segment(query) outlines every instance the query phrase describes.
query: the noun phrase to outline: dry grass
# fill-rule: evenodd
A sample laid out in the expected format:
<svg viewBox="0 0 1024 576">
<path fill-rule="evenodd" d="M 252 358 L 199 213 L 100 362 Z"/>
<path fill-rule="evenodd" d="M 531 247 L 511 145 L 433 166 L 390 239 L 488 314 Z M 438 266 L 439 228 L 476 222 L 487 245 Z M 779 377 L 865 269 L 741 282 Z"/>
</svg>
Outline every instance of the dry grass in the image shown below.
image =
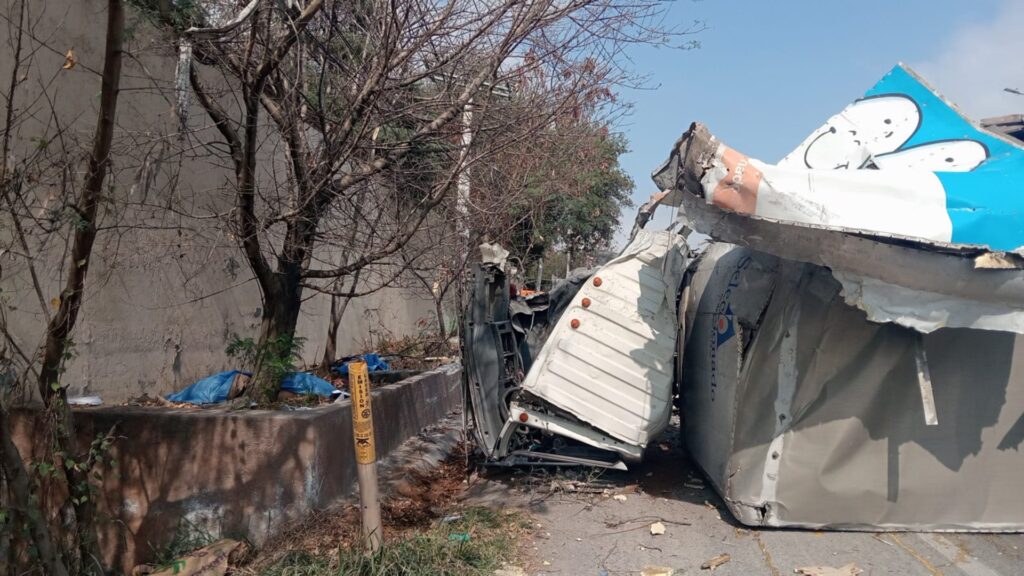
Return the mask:
<svg viewBox="0 0 1024 576">
<path fill-rule="evenodd" d="M 250 568 L 246 572 L 267 576 L 488 576 L 512 558 L 518 539 L 527 531 L 529 524 L 519 512 L 496 512 L 486 508 L 475 507 L 452 511 L 454 520 L 443 522 L 435 522 L 424 528 L 412 529 L 387 539 L 378 552 L 371 555 L 363 553 L 359 547 L 340 547 L 335 553 L 317 554 L 295 551 L 290 552 L 271 563 Z"/>
<path fill-rule="evenodd" d="M 460 508 L 456 503 L 465 488 L 466 471 L 464 454 L 457 450 L 438 467 L 426 472 L 413 469 L 399 486 L 381 503 L 384 526 L 384 547 L 376 556 L 364 556 L 361 546 L 358 509 L 350 506 L 314 512 L 284 528 L 279 535 L 269 542 L 243 567 L 236 569 L 237 574 L 277 576 L 309 576 L 342 575 L 379 576 L 397 574 L 489 574 L 514 552 L 516 540 L 529 525 L 519 513 L 500 513 L 481 508 Z"/>
</svg>

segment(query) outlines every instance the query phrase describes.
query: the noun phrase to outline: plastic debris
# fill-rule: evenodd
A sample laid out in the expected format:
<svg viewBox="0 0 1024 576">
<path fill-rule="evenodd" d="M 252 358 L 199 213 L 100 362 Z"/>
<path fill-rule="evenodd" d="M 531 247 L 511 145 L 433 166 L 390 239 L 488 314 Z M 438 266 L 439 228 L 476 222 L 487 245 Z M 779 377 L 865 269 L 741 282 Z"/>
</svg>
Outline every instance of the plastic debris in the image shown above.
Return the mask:
<svg viewBox="0 0 1024 576">
<path fill-rule="evenodd" d="M 672 576 L 674 571 L 671 567 L 657 566 L 645 566 L 641 571 L 641 576 Z"/>
<path fill-rule="evenodd" d="M 727 553 L 723 553 L 712 558 L 708 560 L 701 565 L 701 569 L 706 570 L 713 570 L 722 565 L 729 562 L 731 560 L 731 556 Z"/>
<path fill-rule="evenodd" d="M 347 394 L 338 390 L 327 381 L 312 374 L 304 372 L 293 372 L 284 377 L 281 384 L 281 390 L 303 395 L 310 394 L 326 397 L 333 397 Z"/>
<path fill-rule="evenodd" d="M 449 535 L 448 539 L 451 541 L 468 542 L 470 539 L 470 535 L 467 533 L 454 533 Z"/>
<path fill-rule="evenodd" d="M 826 566 L 819 566 L 796 568 L 795 573 L 805 576 L 856 576 L 864 571 L 852 563 L 850 563 L 838 568 Z"/>
<path fill-rule="evenodd" d="M 339 365 L 332 367 L 332 371 L 343 376 L 348 376 L 348 365 L 354 361 L 362 361 L 366 362 L 368 372 L 390 371 L 390 366 L 380 355 L 373 353 L 343 357 Z"/>
<path fill-rule="evenodd" d="M 666 531 L 666 527 L 662 522 L 658 521 L 651 524 L 650 527 L 650 533 L 653 535 L 664 535 Z"/>
<path fill-rule="evenodd" d="M 457 521 L 463 518 L 463 514 L 453 514 L 443 517 L 439 523 L 445 524 L 443 523 L 449 523 Z"/>
<path fill-rule="evenodd" d="M 209 376 L 176 393 L 171 394 L 166 397 L 170 402 L 187 403 L 201 405 L 221 403 L 240 394 L 252 373 L 235 370 L 229 370 Z M 281 384 L 282 391 L 303 395 L 310 394 L 327 397 L 337 397 L 345 394 L 335 388 L 327 381 L 308 373 L 294 372 L 285 376 Z"/>
<path fill-rule="evenodd" d="M 102 403 L 102 399 L 98 396 L 79 396 L 77 397 L 70 397 L 66 400 L 68 404 L 74 406 L 100 406 Z"/>
<path fill-rule="evenodd" d="M 628 499 L 627 498 L 624 494 L 617 494 L 613 496 L 613 499 L 620 502 L 624 502 Z"/>
</svg>

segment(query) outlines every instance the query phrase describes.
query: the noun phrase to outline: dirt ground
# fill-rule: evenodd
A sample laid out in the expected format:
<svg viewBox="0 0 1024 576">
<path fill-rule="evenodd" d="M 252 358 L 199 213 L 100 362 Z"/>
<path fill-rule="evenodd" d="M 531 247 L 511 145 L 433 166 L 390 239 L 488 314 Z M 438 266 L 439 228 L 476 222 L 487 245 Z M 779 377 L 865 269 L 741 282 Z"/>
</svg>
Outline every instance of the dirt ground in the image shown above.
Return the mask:
<svg viewBox="0 0 1024 576">
<path fill-rule="evenodd" d="M 462 502 L 498 506 L 521 506 L 530 512 L 535 528 L 524 544 L 519 566 L 526 574 L 588 576 L 639 574 L 647 566 L 671 567 L 674 574 L 710 574 L 700 566 L 718 555 L 729 554 L 729 560 L 712 571 L 717 575 L 787 575 L 802 567 L 823 566 L 840 567 L 852 563 L 866 575 L 950 575 L 983 576 L 1024 574 L 1024 535 L 824 532 L 784 529 L 750 530 L 737 523 L 685 454 L 678 441 L 678 433 L 669 433 L 667 443 L 651 446 L 643 464 L 628 472 L 607 472 L 588 483 L 498 470 L 474 478 Z M 665 534 L 651 535 L 651 524 L 661 521 Z"/>
<path fill-rule="evenodd" d="M 515 560 L 500 576 L 555 575 L 584 576 L 639 575 L 647 567 L 671 568 L 671 574 L 711 574 L 701 566 L 714 558 L 728 555 L 728 560 L 712 570 L 715 575 L 788 575 L 803 567 L 854 565 L 866 575 L 983 576 L 1024 574 L 1024 535 L 824 532 L 786 529 L 752 530 L 737 523 L 688 458 L 678 440 L 677 430 L 670 430 L 665 441 L 651 446 L 642 465 L 626 472 L 563 469 L 559 472 L 470 466 L 462 447 L 461 415 L 455 415 L 408 441 L 380 465 L 381 484 L 386 494 L 383 507 L 386 538 L 400 538 L 465 507 L 482 505 L 497 509 L 512 508 L 527 512 L 531 527 L 521 534 Z M 312 515 L 288 530 L 270 546 L 260 551 L 251 569 L 267 565 L 288 550 L 322 553 L 357 538 L 358 512 L 349 505 Z M 665 534 L 653 535 L 650 526 L 660 521 Z"/>
</svg>

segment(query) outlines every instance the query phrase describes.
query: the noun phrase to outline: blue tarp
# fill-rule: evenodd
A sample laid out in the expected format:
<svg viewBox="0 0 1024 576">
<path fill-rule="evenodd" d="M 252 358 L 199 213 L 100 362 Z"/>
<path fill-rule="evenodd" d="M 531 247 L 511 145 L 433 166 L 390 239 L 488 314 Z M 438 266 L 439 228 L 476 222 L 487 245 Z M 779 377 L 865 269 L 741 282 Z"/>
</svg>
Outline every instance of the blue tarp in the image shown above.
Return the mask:
<svg viewBox="0 0 1024 576">
<path fill-rule="evenodd" d="M 199 405 L 220 403 L 227 400 L 234 379 L 239 373 L 250 377 L 252 373 L 235 370 L 229 370 L 209 376 L 178 392 L 168 395 L 167 399 L 173 402 L 190 403 Z M 327 381 L 308 373 L 302 372 L 293 372 L 284 377 L 281 386 L 282 390 L 298 394 L 314 394 L 327 397 L 345 394 L 335 388 Z"/>
<path fill-rule="evenodd" d="M 299 394 L 314 394 L 326 397 L 331 397 L 342 393 L 325 380 L 309 373 L 303 372 L 294 372 L 287 375 L 283 380 L 281 384 L 282 390 Z"/>
<path fill-rule="evenodd" d="M 368 354 L 353 356 L 342 358 L 342 363 L 332 368 L 333 371 L 344 376 L 348 376 L 348 366 L 350 362 L 362 360 L 367 363 L 368 372 L 389 371 L 390 365 L 377 354 Z"/>
</svg>

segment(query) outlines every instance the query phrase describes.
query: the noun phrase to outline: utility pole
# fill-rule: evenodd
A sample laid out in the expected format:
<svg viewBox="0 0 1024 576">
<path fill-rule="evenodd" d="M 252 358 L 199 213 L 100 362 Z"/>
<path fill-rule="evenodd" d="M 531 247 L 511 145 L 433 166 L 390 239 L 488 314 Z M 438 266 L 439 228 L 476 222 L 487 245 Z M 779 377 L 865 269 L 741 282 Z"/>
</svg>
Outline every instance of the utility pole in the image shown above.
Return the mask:
<svg viewBox="0 0 1024 576">
<path fill-rule="evenodd" d="M 382 539 L 381 514 L 378 492 L 377 460 L 376 455 L 371 403 L 371 394 L 368 368 L 364 360 L 349 363 L 349 386 L 351 397 L 351 413 L 362 519 L 362 535 L 367 551 L 373 553 L 380 549 Z"/>
<path fill-rule="evenodd" d="M 459 233 L 463 240 L 464 250 L 469 250 L 470 231 L 469 208 L 471 187 L 469 170 L 466 162 L 473 138 L 472 128 L 473 100 L 471 99 L 463 106 L 462 117 L 462 128 L 459 175 L 457 187 L 458 191 L 457 205 Z"/>
</svg>

